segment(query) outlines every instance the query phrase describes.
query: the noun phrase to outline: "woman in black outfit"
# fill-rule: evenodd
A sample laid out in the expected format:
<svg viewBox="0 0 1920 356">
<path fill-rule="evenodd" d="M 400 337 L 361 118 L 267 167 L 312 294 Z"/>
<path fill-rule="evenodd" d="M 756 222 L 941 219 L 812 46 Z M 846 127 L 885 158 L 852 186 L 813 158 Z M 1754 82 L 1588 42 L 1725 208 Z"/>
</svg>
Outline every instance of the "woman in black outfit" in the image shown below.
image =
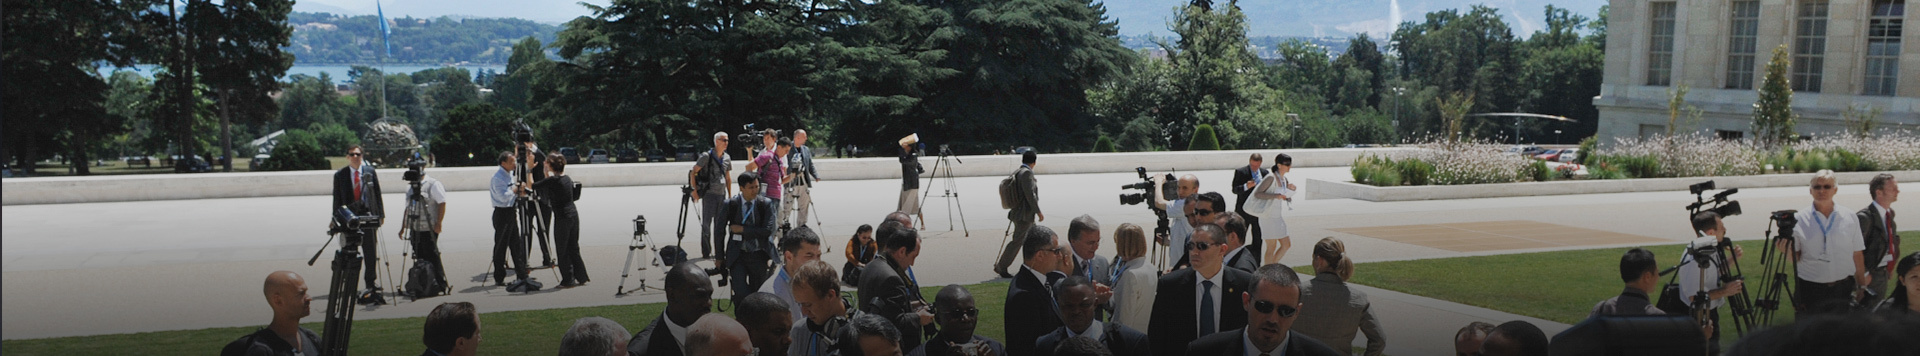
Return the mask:
<svg viewBox="0 0 1920 356">
<path fill-rule="evenodd" d="M 549 155 L 545 167 L 547 177 L 536 182 L 533 187 L 540 192 L 554 212 L 553 239 L 559 255 L 558 267 L 562 280 L 559 288 L 566 288 L 585 284 L 589 279 L 580 256 L 579 237 L 580 219 L 574 203 L 576 197 L 573 188 L 574 184 L 570 177 L 564 174 L 566 160 L 564 156 L 558 153 Z"/>
<path fill-rule="evenodd" d="M 1914 252 L 1897 261 L 1895 275 L 1889 277 L 1895 279 L 1895 287 L 1889 292 L 1889 297 L 1885 299 L 1874 309 L 1878 312 L 1893 314 L 1920 315 L 1920 301 L 1914 300 L 1920 297 L 1920 269 L 1915 269 L 1916 265 L 1920 265 L 1920 252 Z"/>
</svg>

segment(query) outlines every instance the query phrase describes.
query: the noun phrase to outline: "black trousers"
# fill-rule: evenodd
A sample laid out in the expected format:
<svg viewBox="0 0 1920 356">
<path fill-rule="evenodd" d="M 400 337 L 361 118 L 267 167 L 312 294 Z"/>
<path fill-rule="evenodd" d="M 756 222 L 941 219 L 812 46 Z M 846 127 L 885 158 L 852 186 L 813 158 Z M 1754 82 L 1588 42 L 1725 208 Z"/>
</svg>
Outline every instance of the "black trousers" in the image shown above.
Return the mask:
<svg viewBox="0 0 1920 356">
<path fill-rule="evenodd" d="M 728 258 L 730 279 L 732 279 L 733 301 L 736 306 L 745 297 L 759 290 L 772 273 L 771 256 L 765 252 L 729 254 Z"/>
<path fill-rule="evenodd" d="M 379 263 L 378 244 L 374 239 L 377 234 L 377 228 L 362 230 L 356 233 L 354 238 L 360 240 L 360 247 L 363 257 L 363 273 L 365 282 L 365 286 L 369 289 L 378 288 L 377 282 L 377 272 L 376 265 Z"/>
<path fill-rule="evenodd" d="M 1829 283 L 1819 283 L 1796 278 L 1795 302 L 1796 312 L 1802 315 L 1808 315 L 1826 313 L 1839 314 L 1848 312 L 1852 309 L 1853 292 L 1858 285 L 1854 277 L 1850 276 L 1838 281 Z"/>
<path fill-rule="evenodd" d="M 437 243 L 438 235 L 430 231 L 412 231 L 410 239 L 414 253 L 414 258 L 426 261 L 431 264 L 431 271 L 439 286 L 447 286 L 444 269 Z"/>
<path fill-rule="evenodd" d="M 559 259 L 557 264 L 563 283 L 570 282 L 583 282 L 588 280 L 587 274 L 581 258 L 579 243 L 580 222 L 577 209 L 573 207 L 566 207 L 555 210 L 554 241 L 555 247 L 558 251 Z"/>
<path fill-rule="evenodd" d="M 539 204 L 538 222 L 536 226 L 547 227 L 544 229 L 535 228 L 538 233 L 536 235 L 537 243 L 542 253 L 542 265 L 554 265 L 554 260 L 549 247 L 551 239 L 556 233 L 558 228 L 554 226 L 555 216 L 555 212 L 551 205 L 542 200 Z"/>
<path fill-rule="evenodd" d="M 518 278 L 523 280 L 528 278 L 528 270 L 525 241 L 519 235 L 516 209 L 495 207 L 492 216 L 492 221 L 495 232 L 495 242 L 493 252 L 494 279 L 497 283 L 504 282 L 507 256 L 510 248 L 515 268 L 515 273 Z"/>
</svg>

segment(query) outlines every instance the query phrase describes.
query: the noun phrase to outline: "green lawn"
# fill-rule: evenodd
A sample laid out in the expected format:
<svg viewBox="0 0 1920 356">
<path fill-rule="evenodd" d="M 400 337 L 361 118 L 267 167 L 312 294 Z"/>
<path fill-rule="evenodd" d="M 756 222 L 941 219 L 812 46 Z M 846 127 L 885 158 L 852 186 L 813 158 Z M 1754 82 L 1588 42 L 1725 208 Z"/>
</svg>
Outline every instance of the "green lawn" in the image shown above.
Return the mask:
<svg viewBox="0 0 1920 356">
<path fill-rule="evenodd" d="M 620 323 L 631 332 L 638 332 L 664 309 L 665 303 L 642 304 L 486 313 L 481 314 L 483 341 L 480 352 L 484 355 L 535 355 L 556 353 L 561 337 L 577 318 L 592 316 L 606 317 Z M 172 355 L 215 354 L 228 342 L 259 329 L 259 326 L 23 340 L 0 341 L 0 354 L 17 355 L 119 355 L 136 349 L 142 354 Z M 424 347 L 420 340 L 424 317 L 395 319 L 363 320 L 354 323 L 350 354 L 408 355 L 420 352 Z M 993 282 L 966 286 L 974 295 L 978 307 L 982 311 L 976 333 L 997 339 L 1004 339 L 1003 311 L 1007 282 Z M 922 288 L 923 295 L 931 299 L 941 286 Z M 423 300 L 432 303 L 458 301 L 457 296 Z M 323 331 L 321 322 L 302 325 L 317 332 Z"/>
<path fill-rule="evenodd" d="M 1357 265 L 1353 279 L 1355 283 L 1571 324 L 1585 319 L 1595 303 L 1619 294 L 1623 286 L 1617 271 L 1619 257 L 1628 248 L 1612 248 L 1505 255 L 1368 263 Z M 1739 263 L 1748 278 L 1748 292 L 1759 296 L 1761 241 L 1737 242 L 1747 253 Z M 1662 269 L 1678 263 L 1680 244 L 1644 246 L 1655 252 Z M 1902 251 L 1920 251 L 1920 231 L 1903 232 Z M 1774 316 L 1775 325 L 1792 321 L 1793 313 L 1790 306 L 1784 305 Z M 1728 315 L 1723 313 L 1722 320 L 1732 326 Z M 1663 285 L 1671 275 L 1662 277 Z"/>
</svg>

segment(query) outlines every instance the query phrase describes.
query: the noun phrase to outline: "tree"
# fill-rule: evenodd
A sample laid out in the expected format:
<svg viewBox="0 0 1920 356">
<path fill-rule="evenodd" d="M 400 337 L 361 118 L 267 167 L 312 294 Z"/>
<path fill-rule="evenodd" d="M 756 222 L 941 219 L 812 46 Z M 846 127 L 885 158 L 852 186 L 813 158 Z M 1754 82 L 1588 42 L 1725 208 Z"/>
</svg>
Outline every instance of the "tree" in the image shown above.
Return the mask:
<svg viewBox="0 0 1920 356">
<path fill-rule="evenodd" d="M 1106 136 L 1102 135 L 1097 138 L 1093 147 L 1092 152 L 1118 152 L 1112 140 Z"/>
<path fill-rule="evenodd" d="M 304 130 L 318 142 L 318 148 L 322 153 L 345 152 L 351 147 L 361 144 L 359 136 L 352 130 L 339 123 L 319 123 L 315 122 Z"/>
<path fill-rule="evenodd" d="M 1218 138 L 1213 127 L 1207 124 L 1199 124 L 1194 130 L 1194 137 L 1190 142 L 1190 146 L 1186 149 L 1190 151 L 1197 150 L 1221 150 Z"/>
<path fill-rule="evenodd" d="M 220 150 L 224 156 L 233 157 L 231 124 L 236 117 L 252 123 L 270 122 L 280 112 L 269 93 L 280 89 L 277 81 L 293 63 L 294 57 L 282 49 L 288 46 L 292 28 L 287 23 L 287 16 L 292 7 L 292 0 L 228 0 L 216 5 L 207 0 L 193 0 L 188 3 L 186 17 L 182 19 L 192 40 L 191 49 L 194 53 L 193 69 L 201 74 L 201 81 L 213 93 L 220 117 Z M 222 170 L 232 171 L 231 160 L 224 160 Z"/>
<path fill-rule="evenodd" d="M 298 73 L 290 76 L 285 84 L 280 99 L 279 128 L 301 128 L 317 123 L 345 124 L 350 121 L 347 117 L 351 110 L 342 102 L 330 75 L 323 71 L 318 78 Z"/>
<path fill-rule="evenodd" d="M 529 36 L 514 45 L 503 76 L 493 81 L 492 89 L 495 91 L 489 100 L 497 105 L 514 110 L 525 111 L 529 109 L 530 90 L 529 86 L 536 71 L 528 66 L 550 61 L 546 57 L 539 39 Z"/>
<path fill-rule="evenodd" d="M 106 97 L 105 106 L 108 115 L 116 116 L 118 121 L 122 122 L 122 133 L 113 139 L 113 147 L 118 155 L 145 155 L 157 152 L 164 148 L 164 140 L 155 140 L 156 134 L 151 121 L 145 116 L 154 104 L 150 97 L 152 82 L 136 72 L 115 70 L 108 80 L 111 88 Z"/>
<path fill-rule="evenodd" d="M 42 153 L 49 151 L 66 153 L 78 174 L 89 174 L 90 150 L 101 140 L 118 132 L 123 123 L 118 116 L 110 115 L 103 103 L 111 86 L 96 72 L 99 65 L 127 66 L 132 64 L 133 56 L 146 48 L 137 24 L 132 12 L 109 0 L 7 0 L 0 8 L 0 16 L 4 16 L 4 29 L 0 31 L 0 42 L 4 42 L 4 61 L 0 61 L 0 77 L 6 78 L 4 89 L 0 89 L 0 105 L 4 105 L 4 155 L 31 174 Z"/>
<path fill-rule="evenodd" d="M 1248 48 L 1245 17 L 1236 4 L 1213 9 L 1206 3 L 1193 3 L 1183 8 L 1172 22 L 1174 32 L 1180 35 L 1177 52 L 1168 54 L 1174 68 L 1171 83 L 1177 91 L 1169 108 L 1173 113 L 1162 118 L 1171 140 L 1178 140 L 1197 136 L 1192 133 L 1199 124 L 1209 124 L 1222 132 L 1223 141 L 1234 142 L 1239 138 L 1236 113 L 1245 113 L 1244 108 L 1255 103 L 1260 91 L 1267 89 L 1258 79 L 1260 71 L 1258 60 Z M 1170 141 L 1168 147 L 1190 147 L 1191 142 Z"/>
<path fill-rule="evenodd" d="M 1474 106 L 1474 94 L 1465 92 L 1454 92 L 1435 102 L 1445 125 L 1447 142 L 1452 143 L 1459 143 L 1461 134 L 1464 129 L 1465 114 Z"/>
<path fill-rule="evenodd" d="M 430 150 L 438 164 L 444 166 L 482 166 L 496 164 L 496 156 L 499 152 L 513 148 L 510 139 L 502 129 L 520 115 L 515 111 L 484 103 L 474 103 L 455 107 L 447 113 L 447 120 L 431 146 Z"/>
<path fill-rule="evenodd" d="M 1765 68 L 1766 72 L 1759 88 L 1758 98 L 1754 106 L 1754 116 L 1752 127 L 1756 140 L 1766 147 L 1777 147 L 1791 142 L 1797 136 L 1794 132 L 1796 117 L 1791 106 L 1793 92 L 1788 81 L 1789 58 L 1787 54 L 1787 47 L 1783 44 L 1772 50 L 1772 56 Z"/>
<path fill-rule="evenodd" d="M 1386 78 L 1385 71 L 1385 58 L 1379 51 L 1376 43 L 1364 32 L 1349 40 L 1349 45 L 1346 52 L 1333 62 L 1334 77 L 1329 86 L 1339 88 L 1334 91 L 1340 95 L 1329 97 L 1329 103 L 1337 103 L 1345 107 L 1337 107 L 1335 111 L 1344 114 L 1348 109 L 1378 106 L 1381 100 L 1380 90 Z M 1356 70 L 1364 73 L 1356 78 Z"/>
<path fill-rule="evenodd" d="M 278 138 L 278 142 L 261 168 L 264 171 L 326 170 L 331 168 L 318 140 L 311 134 L 304 130 L 298 129 L 290 129 Z"/>
</svg>

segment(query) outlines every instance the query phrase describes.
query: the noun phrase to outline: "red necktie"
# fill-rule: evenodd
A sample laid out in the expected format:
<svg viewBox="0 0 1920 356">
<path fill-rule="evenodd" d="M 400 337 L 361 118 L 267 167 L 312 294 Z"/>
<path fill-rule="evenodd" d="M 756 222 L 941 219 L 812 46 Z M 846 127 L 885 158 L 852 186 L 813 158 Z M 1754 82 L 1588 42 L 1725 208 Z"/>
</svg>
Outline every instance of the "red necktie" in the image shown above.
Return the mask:
<svg viewBox="0 0 1920 356">
<path fill-rule="evenodd" d="M 361 200 L 361 193 L 360 172 L 356 169 L 352 171 L 353 177 L 352 175 L 354 187 L 353 189 L 354 193 L 354 199 L 357 201 Z"/>
</svg>

